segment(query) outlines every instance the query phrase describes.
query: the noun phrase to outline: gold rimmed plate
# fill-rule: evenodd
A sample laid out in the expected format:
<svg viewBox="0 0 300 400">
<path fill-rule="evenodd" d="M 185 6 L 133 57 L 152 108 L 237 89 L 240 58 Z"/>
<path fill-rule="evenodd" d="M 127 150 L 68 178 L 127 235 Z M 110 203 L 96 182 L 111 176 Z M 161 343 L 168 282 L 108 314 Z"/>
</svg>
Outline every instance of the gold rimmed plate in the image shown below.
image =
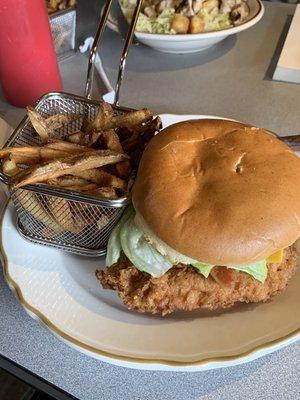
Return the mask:
<svg viewBox="0 0 300 400">
<path fill-rule="evenodd" d="M 182 371 L 190 370 L 194 371 L 229 366 L 249 361 L 285 346 L 299 339 L 300 275 L 298 271 L 285 292 L 268 302 L 260 304 L 242 304 L 223 312 L 198 311 L 191 313 L 178 313 L 165 318 L 140 314 L 128 311 L 122 304 L 115 292 L 102 289 L 94 275 L 95 269 L 105 265 L 102 258 L 87 258 L 69 254 L 62 251 L 30 243 L 18 234 L 13 206 L 9 203 L 4 212 L 1 225 L 2 252 L 5 277 L 21 303 L 30 315 L 38 319 L 60 338 L 78 349 L 99 359 L 119 365 L 133 368 Z M 208 118 L 204 116 L 184 116 L 162 115 L 164 126 L 181 120 L 193 118 Z"/>
</svg>

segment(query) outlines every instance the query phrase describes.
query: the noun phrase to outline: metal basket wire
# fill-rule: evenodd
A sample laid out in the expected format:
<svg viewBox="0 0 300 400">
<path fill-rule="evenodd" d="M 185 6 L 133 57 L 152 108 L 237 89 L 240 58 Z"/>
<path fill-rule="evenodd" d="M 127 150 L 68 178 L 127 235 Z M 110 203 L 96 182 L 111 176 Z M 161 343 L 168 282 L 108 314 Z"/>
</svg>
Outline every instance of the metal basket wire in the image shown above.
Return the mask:
<svg viewBox="0 0 300 400">
<path fill-rule="evenodd" d="M 124 197 L 114 200 L 102 199 L 42 185 L 28 185 L 23 188 L 15 190 L 9 186 L 10 195 L 16 210 L 18 229 L 23 236 L 32 241 L 49 245 L 84 255 L 97 256 L 105 254 L 105 250 L 109 235 L 122 214 L 129 201 L 128 197 Z M 57 113 L 64 114 L 78 114 L 89 120 L 93 119 L 100 103 L 82 97 L 61 93 L 51 93 L 42 97 L 35 108 L 44 116 L 49 116 Z M 5 147 L 31 145 L 40 144 L 40 138 L 34 134 L 34 130 L 28 118 L 25 118 L 5 145 Z M 73 133 L 79 130 L 82 121 L 77 120 L 57 130 L 58 137 Z M 114 106 L 115 113 L 125 113 L 126 109 Z M 6 177 L 1 172 L 0 177 L 2 181 L 8 184 Z"/>
</svg>

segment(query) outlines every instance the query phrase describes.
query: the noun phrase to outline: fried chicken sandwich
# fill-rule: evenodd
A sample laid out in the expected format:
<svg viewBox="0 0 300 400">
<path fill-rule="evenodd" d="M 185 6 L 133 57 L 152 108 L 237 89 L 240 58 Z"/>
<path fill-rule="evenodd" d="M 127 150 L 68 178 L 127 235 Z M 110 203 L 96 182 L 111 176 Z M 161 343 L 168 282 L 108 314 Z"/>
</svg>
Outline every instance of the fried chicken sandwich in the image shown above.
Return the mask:
<svg viewBox="0 0 300 400">
<path fill-rule="evenodd" d="M 190 311 L 199 308 L 214 309 L 231 307 L 237 302 L 256 302 L 265 301 L 284 290 L 295 271 L 297 263 L 297 254 L 295 244 L 300 235 L 300 159 L 283 143 L 268 131 L 236 122 L 213 119 L 203 119 L 178 123 L 165 129 L 152 139 L 143 154 L 132 193 L 133 207 L 128 208 L 109 239 L 106 269 L 97 271 L 96 275 L 103 287 L 116 290 L 127 308 L 141 312 L 168 314 L 176 310 Z"/>
</svg>

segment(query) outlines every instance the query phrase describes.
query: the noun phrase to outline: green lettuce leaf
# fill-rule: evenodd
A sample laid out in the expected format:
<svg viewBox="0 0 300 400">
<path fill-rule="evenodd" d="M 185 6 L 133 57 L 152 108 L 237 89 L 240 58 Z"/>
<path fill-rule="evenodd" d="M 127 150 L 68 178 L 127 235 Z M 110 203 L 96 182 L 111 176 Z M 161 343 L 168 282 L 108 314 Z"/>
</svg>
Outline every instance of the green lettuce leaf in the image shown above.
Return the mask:
<svg viewBox="0 0 300 400">
<path fill-rule="evenodd" d="M 235 266 L 231 265 L 227 267 L 230 268 L 243 272 L 247 273 L 252 276 L 257 280 L 263 283 L 267 277 L 268 270 L 267 268 L 267 264 L 266 260 L 263 260 L 258 262 L 247 265 Z"/>
<path fill-rule="evenodd" d="M 167 34 L 176 33 L 171 31 L 171 23 L 173 19 L 175 13 L 175 9 L 169 8 L 167 8 L 163 10 L 153 22 L 152 25 L 152 33 L 159 34 Z"/>
<path fill-rule="evenodd" d="M 146 14 L 140 13 L 138 18 L 136 26 L 136 30 L 139 32 L 154 33 L 153 30 L 153 24 L 150 18 L 145 15 Z"/>
<path fill-rule="evenodd" d="M 232 25 L 231 22 L 229 13 L 220 13 L 216 15 L 206 10 L 201 10 L 198 14 L 200 17 L 201 15 L 204 20 L 205 24 L 205 31 L 212 31 L 219 30 L 230 27 Z"/>
<path fill-rule="evenodd" d="M 121 229 L 125 223 L 128 219 L 134 216 L 134 211 L 133 207 L 127 207 L 122 217 L 118 223 L 113 230 L 109 238 L 108 245 L 107 244 L 106 262 L 106 266 L 110 266 L 116 263 L 118 260 L 120 256 L 122 249 L 120 238 L 120 233 Z"/>
<path fill-rule="evenodd" d="M 129 206 L 126 210 L 120 221 L 114 229 L 109 239 L 106 260 L 106 265 L 109 266 L 117 262 L 120 256 L 122 250 L 135 267 L 140 270 L 148 273 L 154 277 L 160 277 L 174 265 L 181 263 L 192 266 L 198 270 L 206 279 L 214 266 L 206 263 L 200 262 L 183 255 L 168 247 L 168 254 L 163 255 L 154 247 L 151 244 L 140 229 L 135 225 L 134 220 L 135 213 L 133 207 Z M 227 268 L 231 268 L 249 274 L 259 281 L 263 283 L 267 276 L 267 264 L 266 259 L 258 262 L 247 265 L 228 265 Z"/>
<path fill-rule="evenodd" d="M 193 264 L 192 264 L 199 272 L 207 278 L 209 275 L 211 271 L 214 266 L 209 264 L 199 263 L 201 262 L 197 262 Z"/>
<path fill-rule="evenodd" d="M 143 234 L 134 224 L 133 218 L 129 218 L 120 229 L 120 240 L 123 251 L 130 261 L 139 269 L 150 274 L 155 277 L 160 277 L 174 265 L 169 260 L 164 257 L 156 250 L 155 250 L 145 238 Z"/>
</svg>

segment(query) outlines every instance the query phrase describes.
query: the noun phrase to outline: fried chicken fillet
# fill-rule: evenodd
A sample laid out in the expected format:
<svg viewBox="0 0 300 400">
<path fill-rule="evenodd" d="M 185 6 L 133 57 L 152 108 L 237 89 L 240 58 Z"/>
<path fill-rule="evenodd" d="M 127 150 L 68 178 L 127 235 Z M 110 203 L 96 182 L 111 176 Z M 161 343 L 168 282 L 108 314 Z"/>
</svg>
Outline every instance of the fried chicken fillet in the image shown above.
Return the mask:
<svg viewBox="0 0 300 400">
<path fill-rule="evenodd" d="M 263 284 L 246 273 L 220 266 L 215 266 L 207 279 L 191 266 L 180 264 L 173 267 L 160 278 L 155 278 L 150 275 L 135 268 L 123 253 L 118 262 L 112 266 L 103 270 L 97 270 L 96 275 L 104 288 L 117 290 L 120 297 L 128 309 L 143 312 L 166 315 L 178 310 L 190 311 L 200 308 L 212 310 L 220 308 L 229 308 L 237 302 L 263 302 L 284 290 L 295 271 L 297 263 L 297 253 L 294 245 L 284 249 L 284 256 L 281 263 L 273 264 L 268 264 L 268 276 Z"/>
</svg>

